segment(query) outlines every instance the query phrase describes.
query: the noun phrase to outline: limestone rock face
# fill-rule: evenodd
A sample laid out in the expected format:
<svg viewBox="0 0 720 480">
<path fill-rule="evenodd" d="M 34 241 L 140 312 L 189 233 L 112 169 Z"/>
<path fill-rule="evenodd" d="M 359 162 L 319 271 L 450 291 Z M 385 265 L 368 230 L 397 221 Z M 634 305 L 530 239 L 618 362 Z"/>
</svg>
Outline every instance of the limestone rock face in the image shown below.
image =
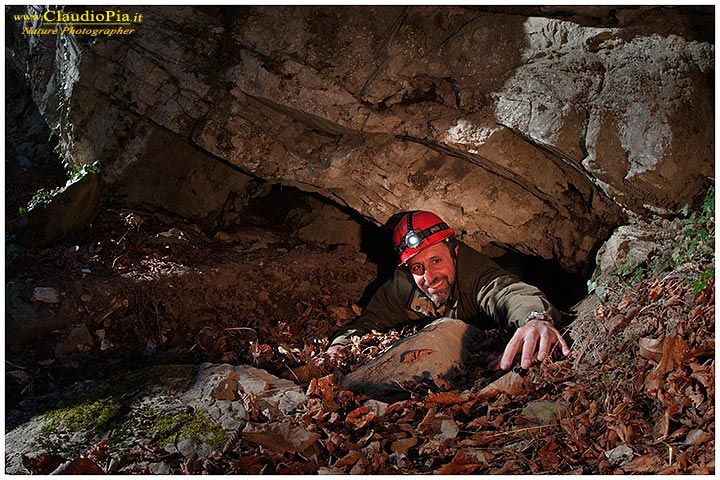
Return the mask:
<svg viewBox="0 0 720 480">
<path fill-rule="evenodd" d="M 628 214 L 673 211 L 699 194 L 713 170 L 714 49 L 707 9 L 566 7 L 563 12 L 550 9 L 417 6 L 311 6 L 197 7 L 158 6 L 130 8 L 144 16 L 133 34 L 112 36 L 62 35 L 55 37 L 20 35 L 23 24 L 15 22 L 16 36 L 9 42 L 32 85 L 34 96 L 51 125 L 59 125 L 62 153 L 75 166 L 102 160 L 107 185 L 119 184 L 144 201 L 150 200 L 190 217 L 214 218 L 228 195 L 244 189 L 253 177 L 318 193 L 382 225 L 399 210 L 428 209 L 437 212 L 473 246 L 500 245 L 525 254 L 558 260 L 569 270 L 583 270 L 591 261 L 594 249 Z M 147 172 L 155 172 L 157 180 L 148 182 Z M 170 195 L 182 190 L 182 200 Z"/>
</svg>

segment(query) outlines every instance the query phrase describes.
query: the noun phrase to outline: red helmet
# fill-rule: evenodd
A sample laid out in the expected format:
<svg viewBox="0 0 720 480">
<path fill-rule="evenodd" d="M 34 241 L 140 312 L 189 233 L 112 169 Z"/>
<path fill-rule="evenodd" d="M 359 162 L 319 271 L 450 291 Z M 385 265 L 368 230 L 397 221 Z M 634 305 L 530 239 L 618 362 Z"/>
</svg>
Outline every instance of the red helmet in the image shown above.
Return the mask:
<svg viewBox="0 0 720 480">
<path fill-rule="evenodd" d="M 454 230 L 447 225 L 442 219 L 433 213 L 426 211 L 413 211 L 403 216 L 394 229 L 393 234 L 393 244 L 396 251 L 400 258 L 399 265 L 403 265 L 411 258 L 419 253 L 426 248 L 441 242 L 447 239 L 456 236 Z"/>
</svg>

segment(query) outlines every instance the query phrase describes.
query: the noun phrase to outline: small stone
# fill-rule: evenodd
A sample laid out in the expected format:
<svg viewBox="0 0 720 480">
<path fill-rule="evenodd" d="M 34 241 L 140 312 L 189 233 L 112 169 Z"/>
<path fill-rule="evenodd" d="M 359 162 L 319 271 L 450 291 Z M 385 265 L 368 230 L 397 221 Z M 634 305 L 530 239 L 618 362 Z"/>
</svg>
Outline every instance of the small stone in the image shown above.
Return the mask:
<svg viewBox="0 0 720 480">
<path fill-rule="evenodd" d="M 99 329 L 95 331 L 96 336 L 101 340 L 105 340 L 106 330 L 103 329 Z"/>
<path fill-rule="evenodd" d="M 101 341 L 100 350 L 103 351 L 107 350 L 113 347 L 115 345 L 110 342 L 110 341 L 106 339 L 102 339 Z"/>
<path fill-rule="evenodd" d="M 157 463 L 152 463 L 147 466 L 152 472 L 154 474 L 159 475 L 163 475 L 171 473 L 170 467 L 167 463 L 161 462 L 155 462 Z"/>
<path fill-rule="evenodd" d="M 51 304 L 55 304 L 60 302 L 59 295 L 57 290 L 51 287 L 36 287 L 34 290 L 32 300 L 36 302 L 46 303 Z"/>
<path fill-rule="evenodd" d="M 634 455 L 632 449 L 627 445 L 623 444 L 616 447 L 610 450 L 605 452 L 605 456 L 610 464 L 615 467 L 619 467 L 627 463 L 632 459 Z"/>
<path fill-rule="evenodd" d="M 91 350 L 94 345 L 93 339 L 86 324 L 73 325 L 67 336 L 58 343 L 55 348 L 55 356 L 58 357 L 76 354 L 77 352 L 84 353 Z"/>
<path fill-rule="evenodd" d="M 518 425 L 532 424 L 533 425 L 550 425 L 558 423 L 561 418 L 563 418 L 569 407 L 566 402 L 552 401 L 537 401 L 529 404 L 524 407 L 517 421 Z"/>
<path fill-rule="evenodd" d="M 363 404 L 368 410 L 374 414 L 376 418 L 383 418 L 389 404 L 381 401 L 371 399 L 363 403 Z"/>
</svg>

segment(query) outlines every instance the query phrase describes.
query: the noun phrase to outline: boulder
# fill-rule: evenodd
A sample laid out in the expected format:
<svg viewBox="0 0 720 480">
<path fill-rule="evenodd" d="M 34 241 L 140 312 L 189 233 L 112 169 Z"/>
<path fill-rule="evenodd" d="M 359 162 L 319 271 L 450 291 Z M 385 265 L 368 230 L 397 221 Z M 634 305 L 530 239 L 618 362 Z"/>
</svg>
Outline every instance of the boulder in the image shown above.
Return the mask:
<svg viewBox="0 0 720 480">
<path fill-rule="evenodd" d="M 7 412 L 6 453 L 6 474 L 28 473 L 25 457 L 46 459 L 51 452 L 63 458 L 74 458 L 79 451 L 85 451 L 112 434 L 113 441 L 109 445 L 109 458 L 115 459 L 141 444 L 157 441 L 165 443 L 166 461 L 155 465 L 154 473 L 167 472 L 174 455 L 178 453 L 185 457 L 209 456 L 223 450 L 224 442 L 240 427 L 248 439 L 259 443 L 278 444 L 281 433 L 290 434 L 296 437 L 283 439 L 285 449 L 289 445 L 301 452 L 320 436 L 295 426 L 293 419 L 302 413 L 301 408 L 307 399 L 298 385 L 253 367 L 203 363 L 198 365 L 160 365 L 127 372 L 111 380 L 80 382 L 66 386 L 62 394 L 51 394 L 25 400 Z M 249 422 L 254 408 L 260 409 L 271 424 L 261 424 L 253 430 Z M 216 394 L 230 383 L 239 394 L 233 398 Z M 138 466 L 130 464 L 122 467 L 131 472 Z M 57 473 L 79 473 L 59 469 Z"/>
<path fill-rule="evenodd" d="M 340 384 L 342 388 L 365 394 L 377 400 L 394 401 L 408 397 L 418 386 L 423 384 L 446 388 L 451 386 L 454 378 L 464 371 L 464 367 L 470 362 L 475 360 L 472 355 L 474 342 L 478 340 L 482 334 L 480 330 L 460 320 L 447 318 L 435 321 L 418 332 L 399 341 L 387 351 L 344 377 Z"/>
</svg>

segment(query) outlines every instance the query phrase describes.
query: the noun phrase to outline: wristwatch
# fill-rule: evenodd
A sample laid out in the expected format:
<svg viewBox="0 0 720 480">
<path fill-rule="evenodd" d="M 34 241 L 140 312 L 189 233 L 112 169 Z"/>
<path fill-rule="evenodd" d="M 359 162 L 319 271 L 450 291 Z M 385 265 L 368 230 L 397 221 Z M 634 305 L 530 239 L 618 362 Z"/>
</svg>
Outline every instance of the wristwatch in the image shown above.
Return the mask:
<svg viewBox="0 0 720 480">
<path fill-rule="evenodd" d="M 526 323 L 532 320 L 536 320 L 547 321 L 553 324 L 553 319 L 549 312 L 545 311 L 531 311 L 526 318 Z"/>
</svg>

